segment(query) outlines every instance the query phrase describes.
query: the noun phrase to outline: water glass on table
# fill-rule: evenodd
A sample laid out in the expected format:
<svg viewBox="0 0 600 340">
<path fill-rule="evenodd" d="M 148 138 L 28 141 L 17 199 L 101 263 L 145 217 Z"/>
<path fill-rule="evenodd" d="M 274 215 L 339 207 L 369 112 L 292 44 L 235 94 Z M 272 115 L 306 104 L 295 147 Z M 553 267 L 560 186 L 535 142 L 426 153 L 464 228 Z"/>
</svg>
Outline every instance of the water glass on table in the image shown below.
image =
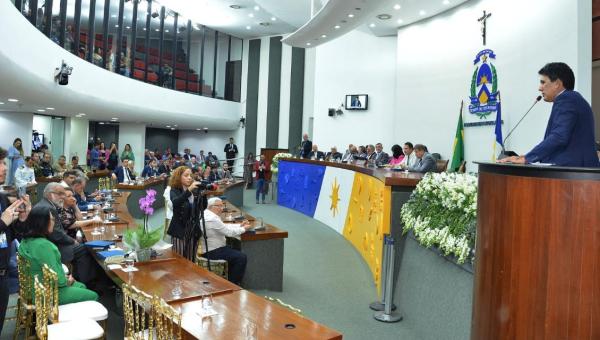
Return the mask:
<svg viewBox="0 0 600 340">
<path fill-rule="evenodd" d="M 173 283 L 173 287 L 171 291 L 172 296 L 175 298 L 179 298 L 182 294 L 182 281 L 180 280 L 174 280 Z"/>
</svg>

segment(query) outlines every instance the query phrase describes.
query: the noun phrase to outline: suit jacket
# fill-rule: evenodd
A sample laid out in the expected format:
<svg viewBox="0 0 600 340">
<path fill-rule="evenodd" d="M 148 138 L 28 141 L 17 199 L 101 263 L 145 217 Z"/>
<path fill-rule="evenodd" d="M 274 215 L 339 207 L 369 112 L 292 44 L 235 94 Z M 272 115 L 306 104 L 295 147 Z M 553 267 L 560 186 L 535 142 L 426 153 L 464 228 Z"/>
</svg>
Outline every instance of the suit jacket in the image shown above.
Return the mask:
<svg viewBox="0 0 600 340">
<path fill-rule="evenodd" d="M 117 177 L 118 184 L 119 183 L 123 183 L 125 178 L 124 171 L 128 171 L 130 179 L 133 180 L 135 180 L 135 175 L 134 175 L 130 172 L 128 168 L 127 169 L 122 166 L 119 166 L 114 172 Z"/>
<path fill-rule="evenodd" d="M 235 158 L 235 156 L 238 152 L 238 149 L 236 144 L 231 144 L 229 143 L 225 145 L 224 149 L 225 155 L 226 153 L 226 158 Z"/>
<path fill-rule="evenodd" d="M 300 151 L 300 158 L 310 158 L 310 156 L 309 156 L 312 151 L 312 142 L 309 140 L 305 141 L 303 140 L 301 144 Z"/>
<path fill-rule="evenodd" d="M 69 263 L 73 261 L 74 255 L 74 249 L 75 241 L 66 233 L 59 217 L 57 209 L 55 205 L 46 198 L 42 198 L 35 206 L 40 206 L 49 207 L 53 216 L 55 220 L 54 228 L 52 233 L 48 237 L 49 240 L 57 246 L 61 255 L 61 261 L 64 263 Z"/>
<path fill-rule="evenodd" d="M 594 123 L 593 113 L 591 107 L 577 91 L 565 91 L 555 99 L 543 141 L 525 155 L 527 162 L 532 163 L 536 162 L 551 163 L 560 166 L 591 167 L 600 167 L 595 148 Z"/>
<path fill-rule="evenodd" d="M 308 158 L 311 159 L 314 157 L 316 159 L 323 159 L 325 158 L 325 154 L 321 151 L 317 151 L 315 155 L 315 152 L 311 151 L 309 154 Z"/>
<path fill-rule="evenodd" d="M 409 167 L 408 170 L 414 172 L 420 172 L 424 173 L 429 172 L 433 172 L 437 171 L 437 164 L 436 160 L 431 154 L 427 153 L 425 153 L 421 159 L 417 159 L 417 160 L 414 166 Z"/>
<path fill-rule="evenodd" d="M 167 233 L 171 236 L 181 239 L 185 239 L 190 236 L 198 238 L 202 235 L 199 225 L 192 221 L 198 221 L 198 219 L 192 219 L 192 216 L 194 209 L 193 205 L 189 203 L 189 197 L 193 194 L 189 191 L 183 189 L 171 188 L 170 193 L 170 197 L 173 208 L 173 215 L 171 219 Z"/>
<path fill-rule="evenodd" d="M 159 174 L 159 169 L 154 169 L 148 165 L 146 165 L 143 170 L 141 176 L 143 177 L 147 177 L 158 176 Z"/>
<path fill-rule="evenodd" d="M 325 155 L 325 160 L 330 161 L 332 161 L 343 158 L 342 157 L 342 154 L 340 152 L 336 152 L 332 154 L 331 152 L 327 152 L 326 157 Z"/>
<path fill-rule="evenodd" d="M 390 159 L 389 155 L 385 152 L 382 151 L 382 152 L 378 154 L 376 153 L 375 159 L 375 163 L 378 164 L 384 165 L 389 163 Z"/>
</svg>

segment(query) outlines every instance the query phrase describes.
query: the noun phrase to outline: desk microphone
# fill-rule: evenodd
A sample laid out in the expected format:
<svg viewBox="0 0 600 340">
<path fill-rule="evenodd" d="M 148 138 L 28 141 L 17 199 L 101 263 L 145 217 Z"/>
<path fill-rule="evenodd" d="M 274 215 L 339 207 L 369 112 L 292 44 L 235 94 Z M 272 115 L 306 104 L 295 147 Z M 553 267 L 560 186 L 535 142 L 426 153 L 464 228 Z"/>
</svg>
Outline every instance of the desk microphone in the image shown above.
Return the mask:
<svg viewBox="0 0 600 340">
<path fill-rule="evenodd" d="M 515 153 L 511 151 L 509 151 L 507 155 L 507 153 L 505 149 L 506 142 L 511 135 L 516 129 L 520 124 L 522 121 L 528 114 L 538 102 L 542 99 L 542 95 L 538 95 L 531 106 L 521 118 L 517 123 L 509 132 L 506 137 L 503 141 L 501 154 L 499 155 L 498 159 L 502 159 L 512 155 Z"/>
</svg>

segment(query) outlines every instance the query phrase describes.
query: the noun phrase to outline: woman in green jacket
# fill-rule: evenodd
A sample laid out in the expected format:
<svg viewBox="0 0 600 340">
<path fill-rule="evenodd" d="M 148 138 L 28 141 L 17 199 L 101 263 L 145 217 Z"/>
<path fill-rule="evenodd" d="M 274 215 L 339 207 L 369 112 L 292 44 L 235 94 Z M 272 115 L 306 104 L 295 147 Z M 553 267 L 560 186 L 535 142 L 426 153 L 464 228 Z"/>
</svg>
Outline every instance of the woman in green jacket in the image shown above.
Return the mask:
<svg viewBox="0 0 600 340">
<path fill-rule="evenodd" d="M 30 261 L 30 274 L 33 278 L 37 275 L 40 280 L 42 277 L 42 268 L 45 263 L 58 275 L 59 298 L 59 305 L 84 301 L 98 301 L 98 294 L 91 290 L 87 289 L 83 283 L 75 281 L 71 275 L 67 277 L 63 269 L 61 262 L 61 256 L 58 249 L 47 237 L 53 230 L 54 226 L 54 218 L 49 207 L 43 206 L 35 206 L 31 211 L 28 217 L 26 224 L 28 228 L 27 232 L 19 247 L 19 255 Z"/>
<path fill-rule="evenodd" d="M 130 144 L 126 144 L 123 151 L 121 155 L 121 161 L 125 160 L 125 159 L 133 161 L 135 160 L 134 155 L 131 148 Z"/>
</svg>

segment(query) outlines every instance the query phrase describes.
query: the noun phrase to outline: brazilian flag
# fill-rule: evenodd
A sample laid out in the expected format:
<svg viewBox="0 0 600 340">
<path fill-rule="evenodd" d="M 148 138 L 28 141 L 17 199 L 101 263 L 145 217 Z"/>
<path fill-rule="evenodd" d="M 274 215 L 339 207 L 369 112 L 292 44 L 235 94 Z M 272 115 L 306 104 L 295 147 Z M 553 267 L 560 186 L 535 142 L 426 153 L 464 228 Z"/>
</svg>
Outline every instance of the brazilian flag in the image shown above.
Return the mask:
<svg viewBox="0 0 600 340">
<path fill-rule="evenodd" d="M 453 155 L 451 164 L 449 168 L 451 172 L 452 171 L 456 172 L 465 158 L 464 155 L 464 127 L 462 117 L 462 102 L 461 105 L 461 109 L 459 114 L 459 118 L 456 133 L 453 148 Z"/>
</svg>

